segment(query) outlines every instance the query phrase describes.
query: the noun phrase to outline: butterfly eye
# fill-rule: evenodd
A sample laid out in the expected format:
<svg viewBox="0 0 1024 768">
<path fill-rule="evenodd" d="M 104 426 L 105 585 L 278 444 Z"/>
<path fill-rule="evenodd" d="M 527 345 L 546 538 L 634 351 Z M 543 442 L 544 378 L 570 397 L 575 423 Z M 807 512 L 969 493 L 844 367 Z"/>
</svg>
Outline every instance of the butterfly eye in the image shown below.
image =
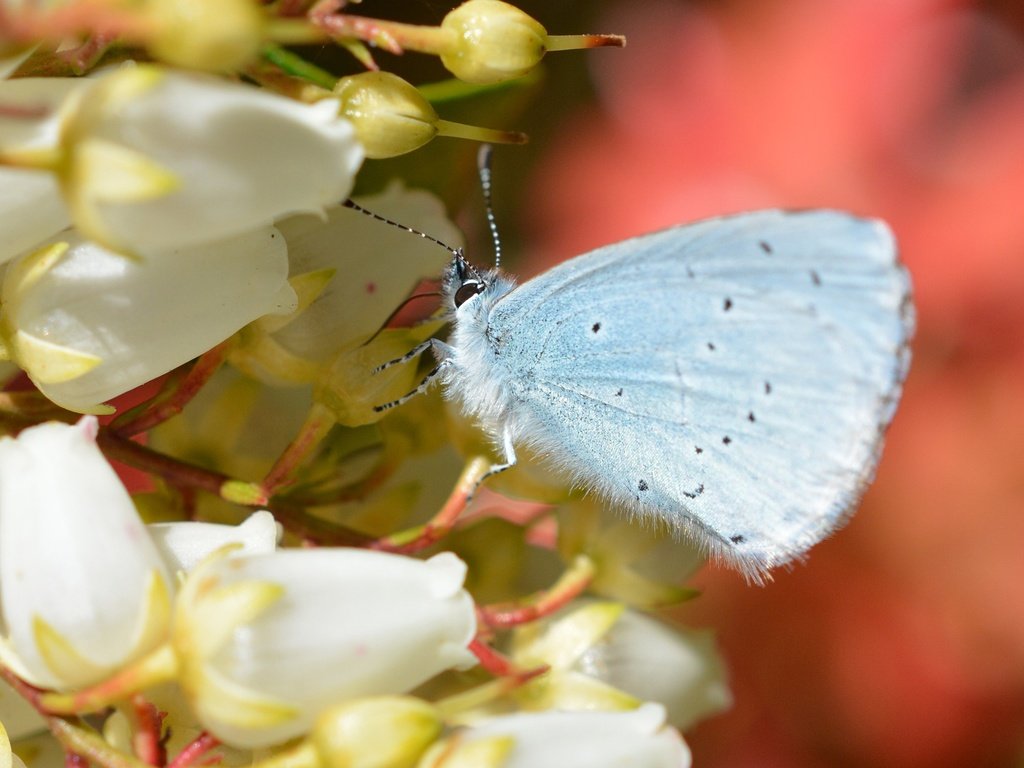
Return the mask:
<svg viewBox="0 0 1024 768">
<path fill-rule="evenodd" d="M 460 307 L 467 301 L 474 296 L 482 292 L 486 287 L 485 283 L 478 281 L 467 281 L 459 287 L 454 296 L 454 303 L 456 308 Z"/>
</svg>

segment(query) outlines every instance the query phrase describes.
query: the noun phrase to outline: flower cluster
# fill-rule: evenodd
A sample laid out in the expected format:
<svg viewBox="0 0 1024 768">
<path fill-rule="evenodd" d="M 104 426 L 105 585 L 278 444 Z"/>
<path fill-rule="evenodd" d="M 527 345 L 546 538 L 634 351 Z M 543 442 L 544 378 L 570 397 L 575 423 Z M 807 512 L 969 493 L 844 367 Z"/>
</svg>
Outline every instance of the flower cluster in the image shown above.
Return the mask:
<svg viewBox="0 0 1024 768">
<path fill-rule="evenodd" d="M 0 652 L 0 719 L 31 768 L 50 763 L 187 768 L 210 760 L 274 768 L 644 765 L 682 768 L 691 758 L 678 730 L 730 704 L 721 663 L 707 633 L 678 630 L 641 612 L 692 596 L 679 582 L 699 566 L 701 557 L 663 535 L 609 520 L 592 504 L 528 465 L 504 478 L 500 487 L 559 505 L 558 516 L 492 499 L 509 515 L 461 515 L 489 464 L 481 437 L 429 394 L 387 413 L 378 408 L 413 389 L 425 373 L 412 365 L 379 369 L 439 331 L 439 321 L 394 322 L 394 313 L 422 282 L 436 278 L 462 240 L 440 199 L 397 181 L 347 204 L 365 162 L 410 153 L 439 136 L 518 144 L 523 134 L 445 121 L 436 109 L 530 74 L 549 51 L 623 44 L 615 35 L 556 36 L 522 11 L 500 0 L 466 0 L 432 27 L 353 15 L 342 1 L 173 0 L 58 2 L 0 5 L 0 355 L 10 363 L 0 401 Z M 378 67 L 371 49 L 435 55 L 456 80 L 421 89 Z M 334 42 L 367 71 L 335 77 L 288 47 Z M 0 756 L 20 762 L 3 735 Z"/>
</svg>

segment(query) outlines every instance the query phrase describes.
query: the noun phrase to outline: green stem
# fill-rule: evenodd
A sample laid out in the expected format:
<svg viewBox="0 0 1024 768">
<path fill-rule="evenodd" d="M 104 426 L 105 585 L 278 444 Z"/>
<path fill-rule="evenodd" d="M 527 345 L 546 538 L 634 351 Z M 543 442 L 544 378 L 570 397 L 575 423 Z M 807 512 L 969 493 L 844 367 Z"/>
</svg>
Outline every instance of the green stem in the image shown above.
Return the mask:
<svg viewBox="0 0 1024 768">
<path fill-rule="evenodd" d="M 329 90 L 333 88 L 338 79 L 328 72 L 308 62 L 300 56 L 277 45 L 266 45 L 262 52 L 263 57 L 286 73 L 302 79 Z"/>
<path fill-rule="evenodd" d="M 448 102 L 474 98 L 510 89 L 533 85 L 539 81 L 541 77 L 540 71 L 536 69 L 521 77 L 496 83 L 476 84 L 467 83 L 455 78 L 416 86 L 421 95 L 434 105 L 442 104 Z"/>
<path fill-rule="evenodd" d="M 435 123 L 435 127 L 441 136 L 466 139 L 483 142 L 505 144 L 524 144 L 529 140 L 526 134 L 518 131 L 495 129 L 467 125 L 439 119 Z"/>
</svg>

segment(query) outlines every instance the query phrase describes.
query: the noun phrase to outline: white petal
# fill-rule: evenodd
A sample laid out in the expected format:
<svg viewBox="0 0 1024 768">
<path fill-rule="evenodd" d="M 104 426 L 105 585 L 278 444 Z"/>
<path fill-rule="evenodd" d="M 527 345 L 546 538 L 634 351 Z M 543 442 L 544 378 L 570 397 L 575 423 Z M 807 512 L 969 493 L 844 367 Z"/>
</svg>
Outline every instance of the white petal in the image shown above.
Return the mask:
<svg viewBox="0 0 1024 768">
<path fill-rule="evenodd" d="M 0 230 L 5 234 L 0 241 L 0 263 L 7 261 L 24 251 L 37 247 L 42 241 L 66 228 L 70 223 L 70 217 L 59 191 L 55 178 L 50 173 L 10 168 L 0 168 Z"/>
<path fill-rule="evenodd" d="M 169 570 L 188 572 L 215 551 L 228 544 L 241 544 L 238 555 L 257 555 L 275 551 L 281 529 L 269 511 L 257 511 L 238 526 L 195 522 L 183 522 L 152 524 L 147 527 Z"/>
<path fill-rule="evenodd" d="M 328 360 L 343 349 L 355 347 L 375 333 L 422 279 L 436 279 L 452 255 L 436 243 L 348 208 L 337 206 L 329 207 L 326 217 L 296 216 L 277 223 L 288 244 L 292 276 L 329 268 L 338 270 L 318 299 L 291 324 L 275 334 L 276 339 L 294 353 L 312 360 Z M 356 199 L 364 208 L 438 239 L 455 249 L 463 245 L 462 234 L 447 217 L 441 200 L 425 190 L 408 190 L 394 183 L 384 193 Z"/>
<path fill-rule="evenodd" d="M 514 745 L 501 768 L 616 768 L 627 765 L 631 768 L 688 768 L 691 763 L 689 750 L 677 732 L 664 726 L 664 709 L 657 704 L 646 704 L 636 710 L 624 712 L 550 712 L 504 716 L 485 721 L 465 732 L 464 737 L 467 742 L 498 736 L 511 736 L 514 740 Z"/>
<path fill-rule="evenodd" d="M 55 115 L 70 96 L 86 87 L 93 81 L 83 78 L 44 78 L 21 78 L 0 80 L 0 101 L 8 110 L 0 116 L 0 141 L 6 149 L 31 147 L 35 148 L 56 146 L 59 124 Z"/>
<path fill-rule="evenodd" d="M 710 630 L 690 630 L 671 626 L 628 608 L 603 639 L 585 651 L 578 663 L 578 669 L 640 699 L 659 702 L 667 708 L 669 722 L 683 730 L 702 718 L 722 711 L 731 705 L 732 699 L 725 678 L 725 665 L 715 646 L 713 634 Z"/>
<path fill-rule="evenodd" d="M 48 172 L 6 167 L 0 169 L 0 230 L 4 235 L 0 242 L 0 262 L 6 261 L 69 226 L 70 218 L 54 175 Z M 0 116 L 0 143 L 6 150 L 55 146 L 58 123 L 54 115 L 66 97 L 89 82 L 79 78 L 20 78 L 13 80 L 0 80 L 0 101 L 10 112 Z"/>
<path fill-rule="evenodd" d="M 150 649 L 137 647 L 140 617 L 150 579 L 154 574 L 170 587 L 164 566 L 124 487 L 95 444 L 96 420 L 88 416 L 73 426 L 52 422 L 25 430 L 16 438 L 0 438 L 0 588 L 4 623 L 14 650 L 34 684 L 62 688 L 84 685 L 95 682 L 133 656 Z M 101 669 L 97 674 L 84 669 L 74 679 L 54 674 L 37 645 L 33 622 L 38 616 L 72 644 L 76 652 Z"/>
<path fill-rule="evenodd" d="M 146 253 L 141 260 L 131 260 L 109 251 L 69 230 L 49 242 L 69 242 L 72 248 L 33 284 L 21 290 L 4 280 L 3 296 L 12 326 L 26 335 L 100 359 L 100 363 L 83 375 L 61 382 L 48 381 L 27 365 L 23 366 L 47 397 L 70 410 L 87 411 L 198 356 L 263 314 L 292 311 L 296 297 L 287 283 L 287 258 L 284 240 L 274 228 L 267 227 L 219 242 L 175 250 Z"/>
</svg>

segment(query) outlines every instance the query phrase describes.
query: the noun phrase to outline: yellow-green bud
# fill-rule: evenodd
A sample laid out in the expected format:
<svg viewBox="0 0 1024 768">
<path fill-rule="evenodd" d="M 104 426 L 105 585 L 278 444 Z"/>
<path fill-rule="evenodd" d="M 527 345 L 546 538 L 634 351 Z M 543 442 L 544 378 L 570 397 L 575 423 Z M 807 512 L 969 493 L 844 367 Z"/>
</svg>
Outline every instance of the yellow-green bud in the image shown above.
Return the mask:
<svg viewBox="0 0 1024 768">
<path fill-rule="evenodd" d="M 334 95 L 340 102 L 340 112 L 353 126 L 367 158 L 378 159 L 392 157 L 410 152 L 422 146 L 438 135 L 496 143 L 524 143 L 527 137 L 519 132 L 471 126 L 440 119 L 430 104 L 415 87 L 395 75 L 385 72 L 368 72 L 341 78 L 334 87 Z"/>
<path fill-rule="evenodd" d="M 440 27 L 450 33 L 451 41 L 445 48 L 440 57 L 445 67 L 457 77 L 466 82 L 483 84 L 499 82 L 524 75 L 540 62 L 546 52 L 547 33 L 543 26 L 523 11 L 500 0 L 469 0 L 447 14 Z"/>
<path fill-rule="evenodd" d="M 412 768 L 426 749 L 438 738 L 442 729 L 442 721 L 436 709 L 423 700 L 408 696 L 383 696 L 358 700 L 328 710 L 321 715 L 313 730 L 312 739 L 324 768 Z"/>
<path fill-rule="evenodd" d="M 220 72 L 235 71 L 251 61 L 258 52 L 264 36 L 264 17 L 254 0 L 219 0 L 213 3 L 207 0 L 148 0 L 145 5 L 145 13 L 152 25 L 152 32 L 147 47 L 152 55 L 163 62 L 187 68 Z"/>
<path fill-rule="evenodd" d="M 341 112 L 352 124 L 368 158 L 376 159 L 396 156 L 412 151 L 429 142 L 438 132 L 437 124 L 438 116 L 430 104 L 413 86 L 397 76 L 386 72 L 366 72 L 361 74 L 341 78 L 334 87 L 334 92 L 341 102 Z"/>
</svg>

